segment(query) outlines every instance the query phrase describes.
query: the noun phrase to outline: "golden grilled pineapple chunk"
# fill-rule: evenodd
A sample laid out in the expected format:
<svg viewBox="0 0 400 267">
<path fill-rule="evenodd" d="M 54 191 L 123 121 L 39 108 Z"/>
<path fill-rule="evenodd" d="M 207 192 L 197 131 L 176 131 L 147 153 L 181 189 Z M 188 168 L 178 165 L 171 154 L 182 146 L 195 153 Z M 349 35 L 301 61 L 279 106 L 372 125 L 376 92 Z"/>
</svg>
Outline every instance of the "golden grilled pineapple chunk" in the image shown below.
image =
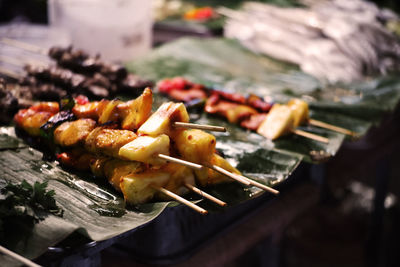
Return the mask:
<svg viewBox="0 0 400 267">
<path fill-rule="evenodd" d="M 143 171 L 143 166 L 144 165 L 139 162 L 125 161 L 117 159 L 114 159 L 107 161 L 104 163 L 103 172 L 105 177 L 107 178 L 110 183 L 116 190 L 121 191 L 120 184 L 121 177 L 123 177 L 127 175 L 137 173 Z"/>
<path fill-rule="evenodd" d="M 133 173 L 122 177 L 120 181 L 120 187 L 123 194 L 126 202 L 133 205 L 138 204 L 144 203 L 152 199 L 157 192 L 158 192 L 157 187 L 164 187 L 167 183 L 170 178 L 170 173 L 159 169 L 149 169 L 145 171 L 138 173 Z"/>
<path fill-rule="evenodd" d="M 99 117 L 98 121 L 100 124 L 104 124 L 110 121 L 111 121 L 115 122 L 119 120 L 119 115 L 117 107 L 119 105 L 122 103 L 120 100 L 114 100 L 110 101 L 106 100 L 103 100 L 99 103 L 98 108 Z"/>
<path fill-rule="evenodd" d="M 262 135 L 269 139 L 274 140 L 283 135 L 290 133 L 291 130 L 295 128 L 294 125 L 294 117 L 293 112 L 290 107 L 285 105 L 275 104 L 259 127 L 258 126 L 257 132 Z"/>
<path fill-rule="evenodd" d="M 213 154 L 214 154 L 215 150 L 216 141 L 215 136 L 201 130 L 193 129 L 178 131 L 174 139 L 176 148 L 182 157 L 186 160 L 196 163 L 200 164 L 209 163 Z M 205 185 L 207 180 L 207 169 L 202 170 L 195 170 L 195 175 L 198 181 L 201 185 Z"/>
<path fill-rule="evenodd" d="M 160 164 L 165 163 L 165 161 L 155 156 L 159 153 L 169 155 L 169 150 L 170 140 L 168 136 L 164 134 L 156 137 L 146 136 L 140 136 L 123 146 L 119 151 L 119 157 L 126 160 L 140 161 L 140 162 L 152 164 Z"/>
<path fill-rule="evenodd" d="M 174 122 L 189 122 L 189 116 L 185 107 L 183 103 L 178 103 L 168 102 L 161 105 L 155 113 L 151 115 L 149 119 L 145 122 L 142 125 L 137 131 L 139 134 L 143 134 L 151 136 L 157 136 L 163 134 L 171 135 L 174 131 L 172 124 Z"/>
<path fill-rule="evenodd" d="M 232 173 L 241 174 L 239 170 L 238 170 L 234 167 L 225 159 L 217 154 L 213 153 L 210 163 L 210 164 L 219 166 L 220 167 Z M 228 178 L 224 175 L 211 169 L 208 169 L 208 175 L 206 183 L 207 185 L 220 183 L 223 182 L 228 182 L 232 180 Z"/>
<path fill-rule="evenodd" d="M 170 173 L 171 174 L 170 178 L 168 182 L 164 187 L 166 189 L 176 194 L 181 195 L 188 193 L 189 190 L 184 186 L 184 182 L 194 186 L 195 184 L 195 179 L 193 173 L 193 172 L 190 168 L 174 163 L 168 163 L 163 168 L 163 170 Z M 166 198 L 165 194 L 160 194 L 159 198 Z"/>
<path fill-rule="evenodd" d="M 304 101 L 300 99 L 291 99 L 287 104 L 292 110 L 293 111 L 294 119 L 294 127 L 297 127 L 302 124 L 306 122 L 309 118 L 309 110 L 307 102 Z"/>
<path fill-rule="evenodd" d="M 84 141 L 91 131 L 95 128 L 96 124 L 95 120 L 89 119 L 79 119 L 75 121 L 65 122 L 63 123 L 54 130 L 54 142 L 59 145 L 64 146 L 72 146 L 80 144 Z"/>
<path fill-rule="evenodd" d="M 133 100 L 118 105 L 118 111 L 120 114 L 122 121 L 121 125 L 123 129 L 130 130 L 136 130 L 150 117 L 151 113 L 153 99 L 152 98 L 152 91 L 147 87 L 140 96 Z"/>
</svg>

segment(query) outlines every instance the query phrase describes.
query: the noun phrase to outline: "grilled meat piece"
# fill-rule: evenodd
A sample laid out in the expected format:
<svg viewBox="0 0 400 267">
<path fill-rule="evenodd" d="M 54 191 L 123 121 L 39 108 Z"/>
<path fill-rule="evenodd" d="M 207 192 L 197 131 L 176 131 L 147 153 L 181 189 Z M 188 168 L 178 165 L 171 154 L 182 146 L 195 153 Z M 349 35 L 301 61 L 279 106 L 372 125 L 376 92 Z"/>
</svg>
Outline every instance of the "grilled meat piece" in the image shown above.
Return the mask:
<svg viewBox="0 0 400 267">
<path fill-rule="evenodd" d="M 78 119 L 80 120 L 64 122 L 54 130 L 54 142 L 59 145 L 64 146 L 76 146 L 84 143 L 87 137 L 90 133 L 96 126 L 96 122 L 91 119 Z"/>
<path fill-rule="evenodd" d="M 97 154 L 102 154 L 110 156 L 117 158 L 119 157 L 119 151 L 121 147 L 137 138 L 137 136 L 134 132 L 126 130 L 109 129 L 102 127 L 98 127 L 90 132 L 85 141 L 85 148 L 90 152 Z"/>
</svg>

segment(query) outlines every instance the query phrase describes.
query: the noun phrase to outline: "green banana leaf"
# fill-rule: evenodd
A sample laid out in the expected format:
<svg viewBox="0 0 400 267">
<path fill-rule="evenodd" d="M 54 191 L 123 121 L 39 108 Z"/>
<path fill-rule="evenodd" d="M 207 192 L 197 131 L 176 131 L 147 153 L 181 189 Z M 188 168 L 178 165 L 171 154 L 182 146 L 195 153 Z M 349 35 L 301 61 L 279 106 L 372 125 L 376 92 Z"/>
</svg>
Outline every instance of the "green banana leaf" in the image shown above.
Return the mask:
<svg viewBox="0 0 400 267">
<path fill-rule="evenodd" d="M 4 246 L 28 258 L 35 258 L 45 252 L 49 246 L 54 246 L 73 233 L 96 241 L 105 240 L 119 235 L 149 222 L 161 214 L 168 205 L 177 205 L 173 202 L 157 202 L 145 204 L 134 207 L 126 207 L 121 195 L 117 192 L 105 181 L 93 178 L 90 174 L 64 170 L 57 163 L 44 160 L 41 152 L 28 146 L 20 139 L 16 137 L 12 127 L 2 127 L 0 131 L 0 157 L 1 183 L 9 182 L 18 183 L 25 179 L 31 184 L 37 181 L 48 181 L 48 189 L 56 192 L 55 196 L 57 203 L 65 211 L 62 218 L 50 215 L 43 221 L 36 224 L 33 228 L 20 233 L 9 235 L 9 239 L 0 241 Z M 218 148 L 233 165 L 237 165 L 244 173 L 265 184 L 274 184 L 286 179 L 302 160 L 301 156 L 293 155 L 274 150 L 268 150 L 258 147 L 256 143 L 250 143 L 233 140 L 229 135 L 217 136 Z M 261 190 L 254 188 L 248 188 L 236 183 L 231 183 L 210 187 L 204 189 L 226 202 L 231 206 L 258 196 Z M 194 201 L 199 201 L 199 205 L 206 207 L 211 212 L 219 212 L 224 209 L 190 194 L 184 197 Z M 254 168 L 250 168 L 246 162 L 253 162 Z M 0 257 L 0 263 L 7 259 Z"/>
<path fill-rule="evenodd" d="M 269 99 L 273 102 L 284 103 L 294 97 L 300 97 L 309 102 L 311 118 L 333 124 L 356 132 L 360 135 L 364 135 L 372 125 L 378 123 L 385 114 L 393 110 L 400 99 L 400 80 L 395 77 L 385 77 L 365 82 L 346 85 L 334 85 L 328 86 L 320 82 L 311 76 L 300 71 L 297 66 L 284 63 L 252 52 L 244 48 L 235 41 L 221 38 L 211 39 L 184 38 L 160 47 L 141 59 L 127 64 L 130 70 L 142 76 L 155 81 L 176 76 L 182 76 L 190 80 L 218 89 L 245 94 L 253 93 Z M 300 129 L 329 138 L 329 144 L 325 144 L 294 135 L 283 137 L 273 142 L 269 142 L 253 134 L 246 141 L 251 142 L 256 139 L 263 148 L 275 148 L 303 156 L 306 161 L 315 163 L 323 161 L 336 154 L 344 139 L 344 135 L 320 128 L 304 125 Z M 228 129 L 234 129 L 239 132 L 236 126 L 224 123 L 222 119 L 208 119 L 219 125 L 226 125 Z M 250 131 L 242 130 L 242 135 L 248 136 Z"/>
</svg>

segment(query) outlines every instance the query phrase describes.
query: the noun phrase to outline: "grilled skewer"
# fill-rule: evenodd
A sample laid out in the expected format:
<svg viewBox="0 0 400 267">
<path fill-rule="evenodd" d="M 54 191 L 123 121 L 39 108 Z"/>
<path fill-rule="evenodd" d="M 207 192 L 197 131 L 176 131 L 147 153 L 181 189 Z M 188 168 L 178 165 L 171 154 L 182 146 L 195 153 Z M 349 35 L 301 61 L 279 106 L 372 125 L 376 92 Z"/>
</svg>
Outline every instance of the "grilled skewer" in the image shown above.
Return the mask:
<svg viewBox="0 0 400 267">
<path fill-rule="evenodd" d="M 134 112 L 140 111 L 141 115 L 134 113 L 136 118 L 142 118 L 139 123 L 134 124 L 133 128 L 122 130 L 96 126 L 96 122 L 89 118 L 82 118 L 82 114 L 89 117 L 90 113 L 82 112 L 82 105 L 78 106 L 79 112 L 75 114 L 81 119 L 70 122 L 65 122 L 56 128 L 54 132 L 54 143 L 63 146 L 74 146 L 83 142 L 87 151 L 94 153 L 99 153 L 124 160 L 133 160 L 157 165 L 164 163 L 152 158 L 155 154 L 168 154 L 170 150 L 169 136 L 174 139 L 175 148 L 182 157 L 198 164 L 208 163 L 236 173 L 236 179 L 240 173 L 222 158 L 214 154 L 215 148 L 215 137 L 200 130 L 178 130 L 171 126 L 174 121 L 188 121 L 188 115 L 182 104 L 166 103 L 159 108 L 151 117 L 144 107 L 152 105 L 151 90 L 145 90 L 143 94 L 128 105 L 130 112 L 118 112 L 118 105 L 124 104 L 109 100 L 97 115 L 96 120 L 103 118 L 106 122 L 119 116 L 122 122 Z M 16 123 L 32 135 L 39 135 L 38 129 L 50 115 L 41 106 L 35 106 L 31 108 L 34 112 L 33 116 L 40 116 L 27 120 L 22 119 L 27 111 L 21 111 L 16 117 Z M 205 185 L 226 180 L 225 177 L 199 167 L 195 172 L 200 184 Z M 129 130 L 136 129 L 139 136 Z M 201 158 L 193 158 L 193 154 L 198 154 Z M 45 104 L 44 107 L 49 108 L 49 104 Z M 245 183 L 250 184 L 247 179 Z M 138 106 L 143 107 L 138 110 Z"/>
<path fill-rule="evenodd" d="M 179 171 L 181 167 L 170 169 L 147 168 L 143 163 L 136 162 L 122 161 L 119 159 L 112 159 L 116 152 L 125 143 L 129 142 L 135 133 L 125 130 L 111 130 L 105 133 L 101 131 L 96 131 L 95 122 L 89 119 L 82 119 L 77 121 L 66 122 L 57 127 L 54 133 L 54 142 L 65 147 L 75 147 L 83 142 L 85 147 L 84 154 L 80 152 L 79 159 L 74 161 L 71 165 L 80 169 L 87 169 L 90 162 L 94 163 L 98 160 L 105 158 L 101 167 L 97 164 L 97 173 L 101 170 L 116 189 L 123 192 L 126 200 L 130 203 L 135 204 L 141 203 L 154 195 L 155 192 L 160 191 L 176 198 L 176 196 L 169 190 L 161 187 L 169 185 L 169 178 L 178 175 L 176 179 L 183 179 L 179 177 L 188 177 L 187 173 Z M 52 103 L 42 103 L 27 110 L 21 110 L 16 117 L 16 123 L 31 135 L 36 136 L 40 135 L 40 128 L 58 109 L 57 105 Z M 192 203 L 189 206 L 204 214 L 208 212 Z M 68 158 L 69 163 L 73 162 L 70 156 L 66 157 L 64 152 L 64 155 L 59 157 L 64 164 Z M 134 188 L 141 188 L 146 191 L 140 193 L 136 192 Z M 107 170 L 107 161 L 112 164 Z M 180 197 L 175 200 L 182 202 Z M 81 131 L 75 131 L 78 127 Z M 102 136 L 99 140 L 96 136 Z M 98 150 L 92 150 L 94 146 Z M 95 136 L 90 137 L 91 134 Z"/>
<path fill-rule="evenodd" d="M 101 127 L 96 127 L 96 122 L 90 119 L 81 119 L 71 122 L 65 122 L 58 126 L 54 132 L 54 142 L 64 147 L 75 146 L 83 142 L 86 151 L 94 153 L 100 153 L 109 157 L 124 159 L 132 159 L 132 155 L 142 162 L 150 163 L 148 158 L 159 153 L 153 149 L 159 149 L 165 146 L 169 151 L 166 140 L 157 143 L 138 141 L 145 138 L 153 140 L 159 138 L 167 140 L 168 136 L 163 133 L 153 136 L 141 136 L 137 137 L 134 133 L 127 130 L 109 129 Z M 40 126 L 57 110 L 48 103 L 32 107 L 30 110 L 21 111 L 16 117 L 17 124 L 32 135 L 38 135 Z M 165 126 L 164 131 L 168 131 L 168 127 L 171 135 L 175 134 L 170 128 L 161 122 L 157 127 L 155 132 L 160 131 L 160 127 Z M 130 184 L 135 181 L 136 174 L 132 177 L 127 177 L 124 181 L 124 185 Z M 156 162 L 152 160 L 151 163 L 162 166 L 165 165 L 161 162 Z M 151 178 L 154 171 L 151 171 L 144 176 Z M 127 189 L 121 185 L 121 189 L 126 196 Z M 176 112 L 172 112 L 174 118 L 180 117 Z M 145 143 L 144 150 L 136 149 Z M 31 110 L 32 114 L 24 115 Z M 140 130 L 145 123 L 139 126 Z M 188 131 L 200 131 L 198 130 L 185 130 Z M 150 128 L 143 127 L 145 130 Z M 186 182 L 183 186 L 187 187 Z M 146 122 L 151 121 L 149 118 Z M 139 134 L 143 129 L 138 131 Z M 139 142 L 139 145 L 134 143 Z"/>
<path fill-rule="evenodd" d="M 205 112 L 213 114 L 217 114 L 224 117 L 230 122 L 240 124 L 242 127 L 262 133 L 260 127 L 265 121 L 269 111 L 274 105 L 266 102 L 258 96 L 252 95 L 245 97 L 243 95 L 232 93 L 228 93 L 216 90 L 209 89 L 200 84 L 196 84 L 179 77 L 170 79 L 166 79 L 158 83 L 158 88 L 160 92 L 166 94 L 175 100 L 189 102 L 193 100 L 200 99 L 205 100 Z M 296 129 L 299 125 L 307 123 L 316 126 L 325 128 L 349 135 L 356 135 L 355 133 L 340 127 L 317 121 L 308 117 L 308 107 L 307 103 L 299 99 L 294 99 L 288 102 L 288 107 L 292 110 L 285 113 L 293 113 L 288 117 L 293 116 L 291 125 L 289 120 L 285 121 L 290 124 L 280 126 L 288 129 L 281 133 L 292 133 L 326 143 L 330 141 L 326 138 L 303 131 Z"/>
</svg>

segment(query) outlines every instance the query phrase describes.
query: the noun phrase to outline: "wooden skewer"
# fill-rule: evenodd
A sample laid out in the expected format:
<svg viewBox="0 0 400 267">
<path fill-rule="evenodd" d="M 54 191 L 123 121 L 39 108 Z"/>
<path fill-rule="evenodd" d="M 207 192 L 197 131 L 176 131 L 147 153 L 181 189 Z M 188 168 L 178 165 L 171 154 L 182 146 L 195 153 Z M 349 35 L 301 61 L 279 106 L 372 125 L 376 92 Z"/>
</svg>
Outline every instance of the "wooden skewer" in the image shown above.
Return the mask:
<svg viewBox="0 0 400 267">
<path fill-rule="evenodd" d="M 0 252 L 9 256 L 30 267 L 41 267 L 41 265 L 39 265 L 20 255 L 2 246 L 0 246 Z"/>
<path fill-rule="evenodd" d="M 211 201 L 221 206 L 225 206 L 227 205 L 226 202 L 223 201 L 209 194 L 194 186 L 188 183 L 184 183 L 185 187 L 186 187 L 199 195 L 206 198 Z"/>
<path fill-rule="evenodd" d="M 213 170 L 223 174 L 247 186 L 252 185 L 264 190 L 272 193 L 276 195 L 279 194 L 279 191 L 248 178 L 244 176 L 234 173 L 228 171 L 216 165 L 207 165 L 206 163 L 206 167 L 213 169 Z M 200 170 L 204 168 L 204 166 L 199 164 L 194 163 L 179 159 L 162 154 L 158 154 L 157 156 L 168 161 L 174 162 L 197 170 Z M 205 192 L 200 190 L 201 189 L 196 188 L 197 192 L 195 190 L 195 192 L 200 194 L 214 202 L 216 202 L 205 195 L 209 195 Z M 214 197 L 210 195 L 209 194 L 210 197 L 216 199 L 214 200 L 221 201 Z M 188 188 L 190 189 L 194 191 L 193 188 Z"/>
<path fill-rule="evenodd" d="M 359 136 L 358 135 L 358 134 L 354 132 L 347 129 L 330 124 L 320 121 L 312 119 L 309 119 L 308 122 L 310 124 L 319 127 L 327 129 L 341 133 L 355 137 Z"/>
<path fill-rule="evenodd" d="M 191 162 L 180 159 L 165 155 L 166 154 L 157 154 L 157 157 L 168 161 L 180 164 L 196 170 L 200 170 L 204 169 L 204 166 Z"/>
<path fill-rule="evenodd" d="M 318 141 L 324 143 L 329 143 L 329 139 L 321 136 L 317 135 L 304 131 L 297 129 L 293 129 L 290 131 L 294 134 L 301 136 Z"/>
<path fill-rule="evenodd" d="M 247 186 L 251 184 L 248 180 L 249 179 L 245 179 L 243 176 L 236 174 L 232 173 L 216 165 L 207 165 L 209 164 L 205 165 L 205 166 L 213 170 L 223 174 L 230 178 L 231 178 Z"/>
<path fill-rule="evenodd" d="M 244 176 L 241 177 L 243 177 L 249 181 L 251 185 L 255 186 L 259 188 L 269 192 L 275 195 L 278 195 L 280 192 L 277 190 L 260 183 Z"/>
<path fill-rule="evenodd" d="M 189 123 L 181 122 L 174 122 L 173 125 L 174 127 L 187 128 L 196 129 L 213 131 L 220 132 L 226 132 L 226 128 L 225 127 L 209 125 L 205 125 Z"/>
<path fill-rule="evenodd" d="M 168 196 L 181 203 L 187 206 L 204 215 L 208 213 L 208 211 L 187 200 L 184 198 L 166 189 L 161 187 L 153 187 L 157 190 Z"/>
<path fill-rule="evenodd" d="M 16 47 L 19 48 L 35 53 L 44 54 L 42 55 L 47 55 L 47 50 L 35 45 L 28 43 L 12 39 L 8 38 L 1 38 L 1 42 L 10 46 Z"/>
<path fill-rule="evenodd" d="M 0 73 L 1 73 L 12 78 L 17 80 L 21 77 L 18 73 L 7 69 L 0 66 Z"/>
</svg>

